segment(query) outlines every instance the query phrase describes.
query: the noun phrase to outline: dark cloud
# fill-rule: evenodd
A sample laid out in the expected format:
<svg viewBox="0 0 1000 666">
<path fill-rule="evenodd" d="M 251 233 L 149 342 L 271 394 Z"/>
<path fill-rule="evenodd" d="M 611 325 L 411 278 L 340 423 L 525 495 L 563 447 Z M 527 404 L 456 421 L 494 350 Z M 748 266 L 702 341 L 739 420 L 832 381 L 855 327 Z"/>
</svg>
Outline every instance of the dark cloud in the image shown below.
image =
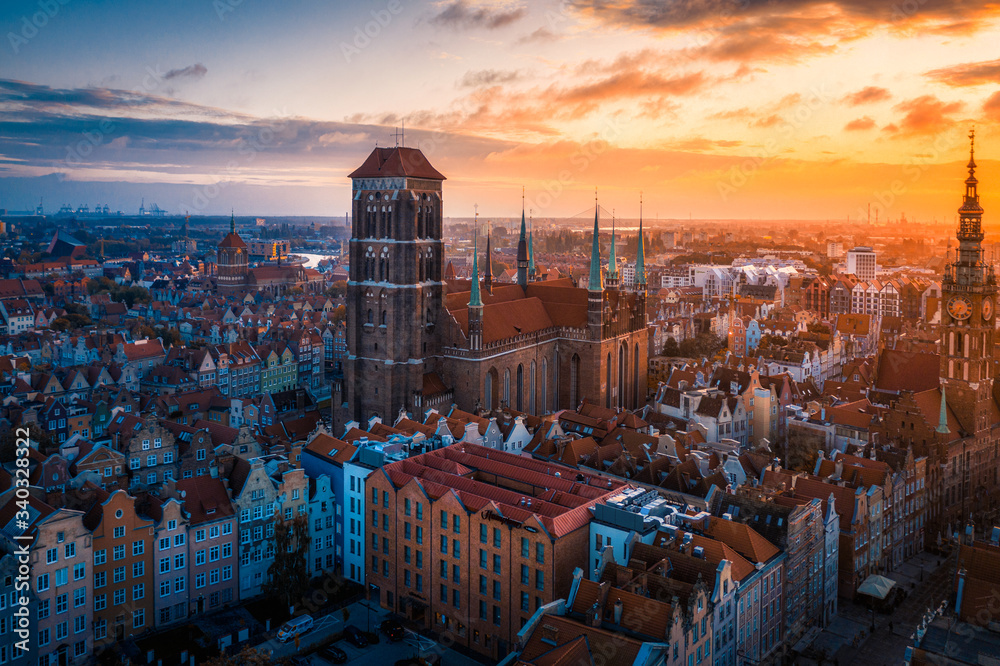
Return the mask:
<svg viewBox="0 0 1000 666">
<path fill-rule="evenodd" d="M 466 73 L 458 83 L 459 87 L 474 87 L 495 85 L 514 82 L 519 79 L 521 75 L 518 71 L 510 71 L 489 69 L 487 70 L 471 71 Z"/>
<path fill-rule="evenodd" d="M 874 120 L 867 116 L 862 117 L 852 120 L 845 125 L 844 129 L 847 131 L 860 131 L 872 129 L 876 126 Z"/>
<path fill-rule="evenodd" d="M 981 27 L 977 19 L 987 17 L 996 7 L 990 1 L 942 0 L 923 0 L 911 3 L 899 2 L 873 2 L 867 0 L 773 0 L 766 2 L 755 0 L 686 0 L 674 2 L 659 0 L 569 0 L 570 4 L 583 13 L 612 24 L 675 30 L 699 26 L 715 26 L 741 22 L 759 16 L 796 17 L 812 13 L 826 17 L 821 21 L 838 21 L 843 18 L 851 19 L 857 29 L 868 30 L 875 23 L 888 23 L 892 25 L 911 23 L 940 22 L 943 29 L 952 33 L 973 31 Z"/>
<path fill-rule="evenodd" d="M 187 67 L 170 70 L 162 77 L 166 80 L 183 79 L 190 79 L 197 80 L 203 78 L 207 72 L 207 68 L 202 63 L 197 63 Z"/>
<path fill-rule="evenodd" d="M 560 40 L 564 37 L 556 34 L 546 27 L 542 27 L 537 29 L 533 32 L 518 39 L 517 44 L 527 44 L 543 42 L 555 42 Z"/>
<path fill-rule="evenodd" d="M 432 24 L 453 28 L 483 28 L 491 30 L 505 27 L 519 20 L 527 14 L 527 8 L 522 6 L 506 9 L 494 9 L 483 7 L 474 7 L 464 0 L 456 0 L 430 19 Z"/>
<path fill-rule="evenodd" d="M 869 86 L 845 96 L 841 101 L 845 103 L 854 106 L 884 101 L 891 98 L 891 93 L 885 88 L 874 86 Z"/>
<path fill-rule="evenodd" d="M 930 71 L 924 74 L 928 77 L 951 86 L 969 86 L 993 83 L 1000 83 L 1000 59 L 992 61 L 959 64 Z"/>
<path fill-rule="evenodd" d="M 86 108 L 98 111 L 123 112 L 128 109 L 158 109 L 176 112 L 181 110 L 195 112 L 199 115 L 211 116 L 238 115 L 210 107 L 199 106 L 148 93 L 106 88 L 88 88 L 62 89 L 20 81 L 0 79 L 0 111 L 8 112 L 22 108 L 53 111 Z M 155 90 L 159 82 L 165 81 L 165 74 L 155 73 L 148 74 L 148 79 L 144 84 L 151 90 Z"/>
</svg>

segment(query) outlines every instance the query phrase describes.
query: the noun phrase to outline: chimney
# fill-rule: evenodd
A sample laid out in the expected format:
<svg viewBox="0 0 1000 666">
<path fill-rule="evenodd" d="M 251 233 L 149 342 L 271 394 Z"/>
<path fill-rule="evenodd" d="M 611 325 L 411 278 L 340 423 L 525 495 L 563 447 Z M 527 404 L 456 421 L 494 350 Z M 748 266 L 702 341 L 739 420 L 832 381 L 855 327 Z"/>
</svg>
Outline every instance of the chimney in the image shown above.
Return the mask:
<svg viewBox="0 0 1000 666">
<path fill-rule="evenodd" d="M 623 603 L 620 597 L 615 601 L 613 613 L 614 615 L 614 624 L 621 625 L 622 616 L 623 612 Z"/>
</svg>

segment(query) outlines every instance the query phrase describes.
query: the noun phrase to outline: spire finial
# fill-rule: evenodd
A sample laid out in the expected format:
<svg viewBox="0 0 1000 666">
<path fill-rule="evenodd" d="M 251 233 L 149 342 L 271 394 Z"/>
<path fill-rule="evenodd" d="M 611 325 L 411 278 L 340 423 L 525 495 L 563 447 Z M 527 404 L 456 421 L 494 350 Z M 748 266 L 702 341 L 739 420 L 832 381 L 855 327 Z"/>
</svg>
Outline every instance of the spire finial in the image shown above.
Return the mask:
<svg viewBox="0 0 1000 666">
<path fill-rule="evenodd" d="M 974 175 L 974 170 L 976 166 L 974 159 L 974 152 L 975 130 L 974 126 L 973 126 L 968 136 L 970 140 L 970 160 L 968 164 L 968 168 L 970 169 L 970 176 Z"/>
<path fill-rule="evenodd" d="M 637 254 L 636 259 L 635 284 L 643 290 L 646 285 L 646 274 L 644 262 L 644 240 L 643 236 L 642 199 L 642 193 L 640 190 L 640 211 Z"/>
<path fill-rule="evenodd" d="M 234 209 L 231 209 L 231 233 L 235 233 L 235 224 Z"/>
</svg>

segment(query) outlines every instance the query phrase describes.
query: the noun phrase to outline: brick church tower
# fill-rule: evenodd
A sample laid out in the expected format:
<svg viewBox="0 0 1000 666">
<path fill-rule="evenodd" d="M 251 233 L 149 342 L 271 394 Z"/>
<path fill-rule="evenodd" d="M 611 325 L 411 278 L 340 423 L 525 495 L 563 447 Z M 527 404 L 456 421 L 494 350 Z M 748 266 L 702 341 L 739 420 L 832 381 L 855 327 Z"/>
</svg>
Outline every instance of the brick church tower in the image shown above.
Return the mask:
<svg viewBox="0 0 1000 666">
<path fill-rule="evenodd" d="M 236 289 L 246 285 L 248 273 L 248 247 L 236 231 L 235 226 L 235 218 L 231 217 L 231 230 L 217 246 L 217 288 L 222 289 Z"/>
<path fill-rule="evenodd" d="M 942 333 L 940 343 L 940 374 L 942 386 L 946 391 L 948 404 L 956 414 L 966 435 L 974 435 L 989 431 L 992 397 L 995 329 L 994 320 L 997 286 L 992 266 L 983 260 L 982 208 L 979 202 L 974 156 L 974 133 L 970 133 L 971 140 L 969 170 L 963 204 L 959 210 L 958 249 L 956 259 L 947 266 L 942 285 Z"/>
<path fill-rule="evenodd" d="M 376 415 L 391 423 L 401 408 L 414 413 L 421 412 L 424 374 L 433 370 L 431 360 L 439 353 L 434 330 L 442 310 L 444 298 L 442 220 L 442 185 L 445 177 L 431 166 L 420 150 L 411 147 L 376 148 L 359 168 L 349 175 L 353 184 L 352 232 L 349 249 L 350 272 L 347 290 L 347 348 L 342 385 L 334 390 L 334 412 L 337 430 L 350 420 L 364 422 Z"/>
</svg>

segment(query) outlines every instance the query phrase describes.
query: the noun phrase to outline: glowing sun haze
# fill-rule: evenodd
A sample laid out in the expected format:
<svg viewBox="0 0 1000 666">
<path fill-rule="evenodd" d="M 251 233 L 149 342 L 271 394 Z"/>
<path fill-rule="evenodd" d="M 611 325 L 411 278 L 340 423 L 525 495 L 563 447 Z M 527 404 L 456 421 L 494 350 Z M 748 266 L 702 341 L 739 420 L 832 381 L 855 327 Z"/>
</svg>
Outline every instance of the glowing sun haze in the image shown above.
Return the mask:
<svg viewBox="0 0 1000 666">
<path fill-rule="evenodd" d="M 519 211 L 522 184 L 538 216 L 571 216 L 589 207 L 597 185 L 604 205 L 634 217 L 642 189 L 648 217 L 846 219 L 873 205 L 883 217 L 951 221 L 959 204 L 970 126 L 976 125 L 978 174 L 988 218 L 1000 186 L 995 157 L 1000 151 L 1000 4 L 956 0 L 731 2 L 727 0 L 508 2 L 378 0 L 371 2 L 188 0 L 161 4 L 72 1 L 55 11 L 33 32 L 38 2 L 4 2 L 0 11 L 5 38 L 0 46 L 0 207 L 26 209 L 44 195 L 47 207 L 102 201 L 132 213 L 141 195 L 174 212 L 342 215 L 349 205 L 349 174 L 376 145 L 393 145 L 395 128 L 406 122 L 405 145 L 420 147 L 446 176 L 446 215 L 469 216 L 476 201 L 487 215 L 512 215 Z"/>
</svg>

